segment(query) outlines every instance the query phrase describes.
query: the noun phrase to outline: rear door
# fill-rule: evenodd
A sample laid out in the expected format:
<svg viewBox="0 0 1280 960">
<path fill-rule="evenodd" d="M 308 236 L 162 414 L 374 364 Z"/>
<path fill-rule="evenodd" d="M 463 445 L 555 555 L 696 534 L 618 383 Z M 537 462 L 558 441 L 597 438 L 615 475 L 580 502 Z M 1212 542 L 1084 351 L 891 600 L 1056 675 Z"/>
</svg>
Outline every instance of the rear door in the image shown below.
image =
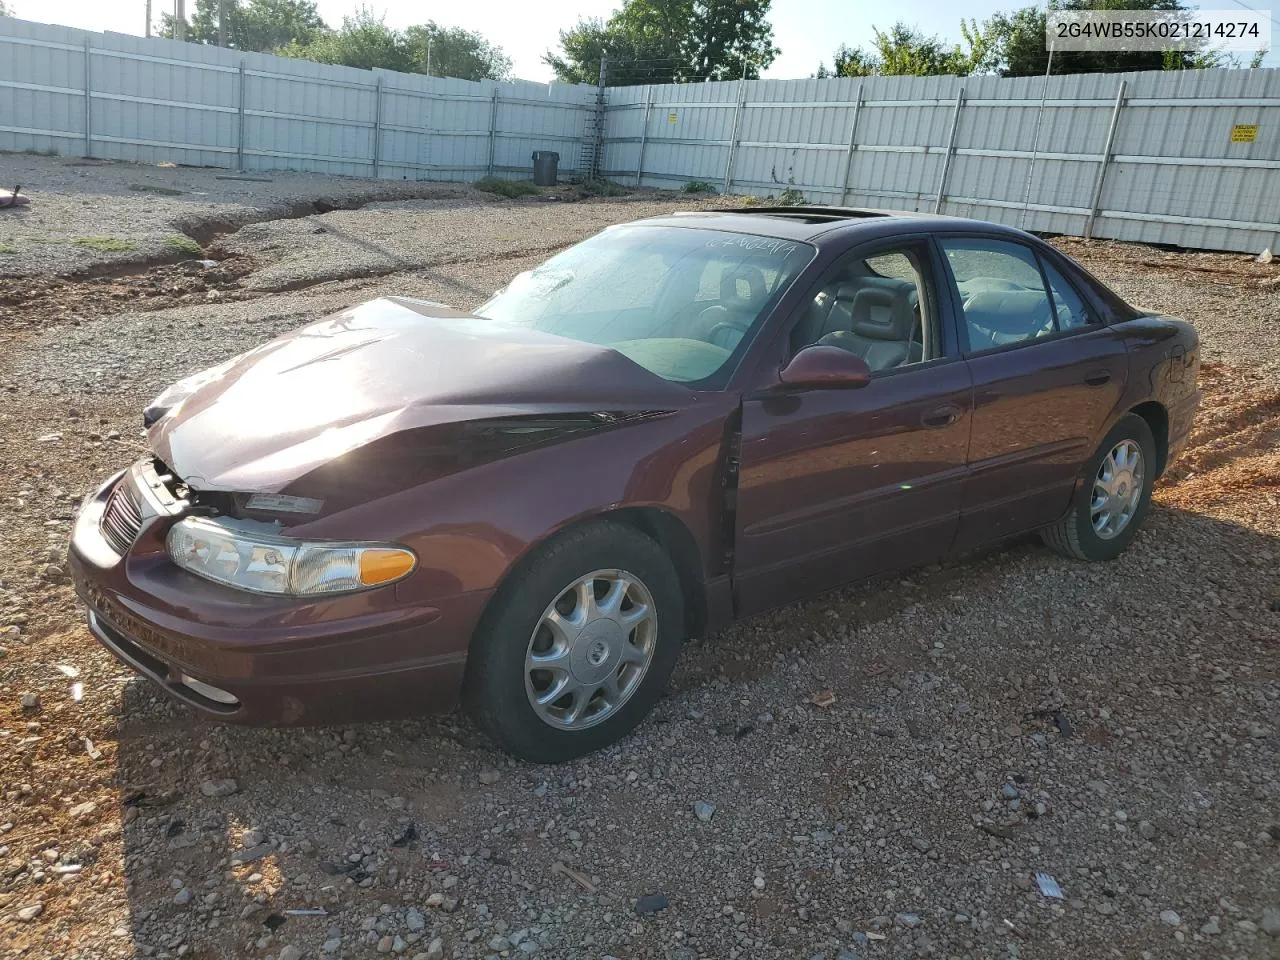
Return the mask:
<svg viewBox="0 0 1280 960">
<path fill-rule="evenodd" d="M 797 351 L 818 342 L 846 346 L 868 359 L 874 373 L 868 386 L 849 389 L 781 388 L 773 381 L 744 396 L 734 555 L 734 586 L 737 611 L 745 615 L 861 577 L 933 560 L 946 553 L 956 533 L 971 417 L 971 378 L 956 346 L 950 300 L 936 285 L 941 264 L 927 237 L 865 247 L 836 263 L 812 289 L 785 343 L 770 360 L 766 378 L 776 381 L 776 371 Z"/>
<path fill-rule="evenodd" d="M 962 549 L 1051 523 L 1065 512 L 1082 466 L 1092 453 L 1124 390 L 1128 368 L 1124 344 L 1053 264 L 1028 245 L 1004 238 L 944 235 L 937 237 L 960 322 L 959 330 L 975 393 L 969 452 L 969 470 L 964 485 L 956 547 Z"/>
</svg>

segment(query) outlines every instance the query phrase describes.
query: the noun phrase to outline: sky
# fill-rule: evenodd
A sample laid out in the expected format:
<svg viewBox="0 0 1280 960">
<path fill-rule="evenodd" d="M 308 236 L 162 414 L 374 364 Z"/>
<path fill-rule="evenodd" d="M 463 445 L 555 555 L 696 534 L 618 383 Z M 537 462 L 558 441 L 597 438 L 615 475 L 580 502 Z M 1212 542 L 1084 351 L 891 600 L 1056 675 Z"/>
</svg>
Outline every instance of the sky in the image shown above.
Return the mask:
<svg viewBox="0 0 1280 960">
<path fill-rule="evenodd" d="M 766 78 L 789 79 L 812 76 L 820 62 L 831 63 L 833 51 L 841 44 L 868 46 L 871 42 L 873 25 L 886 29 L 899 19 L 954 42 L 960 41 L 960 18 L 982 20 L 998 10 L 1023 6 L 1031 0 L 899 0 L 887 6 L 856 0 L 774 0 L 769 18 L 774 27 L 775 43 L 783 51 L 763 74 Z M 575 23 L 579 17 L 607 17 L 622 0 L 472 0 L 468 3 L 433 3 L 420 0 L 362 0 L 391 26 L 401 28 L 428 20 L 477 31 L 502 48 L 513 59 L 516 78 L 545 82 L 553 73 L 541 60 L 542 53 L 557 45 L 558 31 Z M 6 0 L 18 17 L 97 31 L 107 30 L 143 34 L 145 24 L 145 0 Z M 318 0 L 318 10 L 325 21 L 335 27 L 360 4 L 361 0 Z M 1244 5 L 1257 9 L 1280 6 L 1263 0 L 1210 0 L 1199 5 L 1207 9 L 1224 9 Z M 172 10 L 173 0 L 153 0 L 153 19 L 158 23 L 161 12 Z M 1280 51 L 1270 52 L 1265 65 L 1280 66 Z M 186 0 L 190 15 L 196 0 Z"/>
</svg>

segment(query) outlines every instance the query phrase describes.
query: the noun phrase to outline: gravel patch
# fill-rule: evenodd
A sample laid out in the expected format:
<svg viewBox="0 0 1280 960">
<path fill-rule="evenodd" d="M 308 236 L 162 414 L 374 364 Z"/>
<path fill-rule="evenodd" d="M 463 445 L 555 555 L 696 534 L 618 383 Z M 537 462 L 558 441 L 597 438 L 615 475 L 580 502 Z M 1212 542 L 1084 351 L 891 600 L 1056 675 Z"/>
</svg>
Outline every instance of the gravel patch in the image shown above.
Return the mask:
<svg viewBox="0 0 1280 960">
<path fill-rule="evenodd" d="M 669 695 L 631 738 L 598 754 L 554 768 L 515 763 L 494 751 L 461 716 L 357 727 L 275 731 L 219 727 L 158 696 L 89 638 L 60 564 L 72 511 L 86 490 L 140 453 L 138 406 L 167 382 L 345 305 L 392 292 L 474 306 L 551 247 L 648 212 L 643 202 L 459 205 L 415 202 L 250 227 L 224 241 L 254 269 L 243 276 L 300 288 L 268 293 L 242 278 L 210 300 L 144 313 L 99 308 L 43 330 L 7 334 L 0 366 L 0 620 L 0 937 L 15 956 L 274 958 L 398 956 L 423 960 L 540 956 L 570 960 L 986 957 L 1274 957 L 1280 944 L 1280 581 L 1280 392 L 1275 381 L 1277 300 L 1239 269 L 1208 293 L 1176 265 L 1149 269 L 1100 250 L 1095 268 L 1130 298 L 1192 318 L 1220 363 L 1205 367 L 1206 409 L 1190 450 L 1158 491 L 1149 524 L 1122 560 L 1102 566 L 1071 563 L 1028 541 L 795 604 L 688 645 Z M 383 246 L 410 265 L 383 276 L 342 279 L 330 271 L 362 244 Z M 1041 893 L 1040 873 L 1057 881 L 1063 900 Z M 301 243 L 317 267 L 286 261 Z"/>
</svg>

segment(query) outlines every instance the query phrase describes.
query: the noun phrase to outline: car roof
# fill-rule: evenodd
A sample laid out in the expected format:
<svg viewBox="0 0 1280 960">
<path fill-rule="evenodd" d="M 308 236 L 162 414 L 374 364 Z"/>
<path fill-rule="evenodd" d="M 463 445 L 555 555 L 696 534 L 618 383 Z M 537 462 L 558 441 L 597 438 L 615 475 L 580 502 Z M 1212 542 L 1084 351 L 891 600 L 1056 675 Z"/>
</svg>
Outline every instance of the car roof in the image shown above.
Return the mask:
<svg viewBox="0 0 1280 960">
<path fill-rule="evenodd" d="M 1026 240 L 1035 238 L 1014 228 L 980 220 L 906 211 L 814 205 L 794 206 L 753 207 L 742 209 L 679 211 L 669 215 L 634 221 L 640 225 L 654 225 L 721 230 L 797 241 L 818 242 L 825 238 L 848 242 L 885 236 L 919 232 L 977 232 Z"/>
</svg>

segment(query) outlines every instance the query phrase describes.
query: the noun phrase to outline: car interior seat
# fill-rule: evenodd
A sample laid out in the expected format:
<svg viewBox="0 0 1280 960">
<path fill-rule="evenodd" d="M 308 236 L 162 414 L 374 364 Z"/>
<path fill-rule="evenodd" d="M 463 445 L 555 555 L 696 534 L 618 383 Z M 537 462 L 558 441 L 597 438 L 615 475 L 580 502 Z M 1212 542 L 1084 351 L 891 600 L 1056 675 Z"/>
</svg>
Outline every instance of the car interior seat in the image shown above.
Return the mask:
<svg viewBox="0 0 1280 960">
<path fill-rule="evenodd" d="M 818 344 L 837 346 L 856 354 L 864 359 L 873 372 L 889 369 L 910 362 L 919 362 L 923 355 L 923 345 L 918 338 L 919 316 L 915 285 L 902 281 L 865 285 L 861 282 L 844 284 L 837 290 L 836 300 L 827 323 L 828 330 L 817 340 Z"/>
</svg>

